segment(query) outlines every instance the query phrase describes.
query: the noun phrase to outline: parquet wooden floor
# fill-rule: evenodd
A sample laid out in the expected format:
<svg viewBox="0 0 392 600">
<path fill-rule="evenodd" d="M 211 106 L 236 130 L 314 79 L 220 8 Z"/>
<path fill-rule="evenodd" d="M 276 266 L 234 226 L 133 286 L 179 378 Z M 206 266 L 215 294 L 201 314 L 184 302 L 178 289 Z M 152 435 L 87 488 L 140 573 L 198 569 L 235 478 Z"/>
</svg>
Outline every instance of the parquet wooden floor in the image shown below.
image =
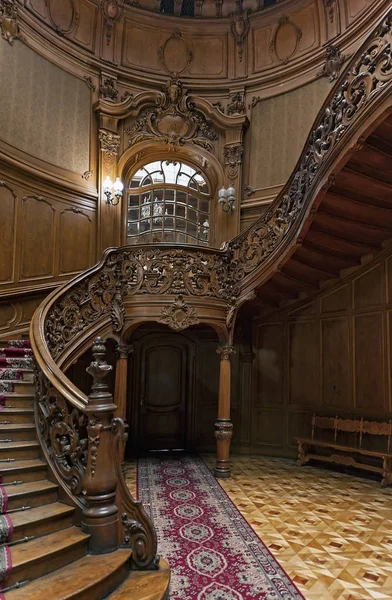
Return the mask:
<svg viewBox="0 0 392 600">
<path fill-rule="evenodd" d="M 297 468 L 293 460 L 252 456 L 232 456 L 233 468 L 231 480 L 219 480 L 222 486 L 241 512 L 308 600 L 392 600 L 392 487 L 382 490 L 378 481 L 346 474 L 313 466 Z M 135 463 L 129 463 L 126 468 L 128 484 L 132 493 L 136 493 Z M 214 456 L 204 454 L 203 458 L 211 469 L 214 465 Z"/>
</svg>

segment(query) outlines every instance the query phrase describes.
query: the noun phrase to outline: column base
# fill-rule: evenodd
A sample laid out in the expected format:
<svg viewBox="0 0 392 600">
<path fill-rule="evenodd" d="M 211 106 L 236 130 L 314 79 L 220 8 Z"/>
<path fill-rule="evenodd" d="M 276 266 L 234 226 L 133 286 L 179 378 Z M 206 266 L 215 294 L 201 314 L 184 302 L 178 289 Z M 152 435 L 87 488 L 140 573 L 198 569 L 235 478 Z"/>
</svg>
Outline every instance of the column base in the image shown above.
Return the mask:
<svg viewBox="0 0 392 600">
<path fill-rule="evenodd" d="M 224 479 L 232 477 L 231 476 L 231 468 L 230 466 L 226 466 L 216 465 L 214 469 L 214 477 Z"/>
</svg>

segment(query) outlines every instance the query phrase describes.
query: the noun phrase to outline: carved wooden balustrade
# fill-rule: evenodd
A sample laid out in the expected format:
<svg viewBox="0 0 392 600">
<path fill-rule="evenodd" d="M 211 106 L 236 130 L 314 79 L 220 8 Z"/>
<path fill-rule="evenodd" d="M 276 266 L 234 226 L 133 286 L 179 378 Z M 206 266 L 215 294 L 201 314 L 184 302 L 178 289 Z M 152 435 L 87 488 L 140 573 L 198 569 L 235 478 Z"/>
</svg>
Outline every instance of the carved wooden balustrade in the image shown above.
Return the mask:
<svg viewBox="0 0 392 600">
<path fill-rule="evenodd" d="M 93 538 L 92 551 L 108 551 L 126 539 L 134 549 L 134 564 L 141 569 L 156 563 L 156 542 L 154 530 L 142 507 L 129 496 L 121 471 L 122 451 L 126 434 L 122 418 L 114 418 L 115 402 L 101 380 L 107 371 L 101 340 L 94 345 L 94 359 L 90 371 L 95 380 L 92 393 L 88 398 L 64 374 L 65 369 L 92 344 L 97 335 L 114 337 L 120 344 L 126 343 L 131 329 L 141 322 L 150 320 L 166 323 L 177 331 L 199 322 L 209 323 L 217 331 L 225 364 L 220 366 L 227 380 L 230 376 L 230 356 L 236 315 L 242 303 L 253 297 L 254 289 L 263 283 L 294 250 L 302 232 L 315 209 L 316 199 L 332 182 L 334 172 L 362 136 L 391 109 L 392 73 L 392 8 L 354 56 L 321 110 L 291 178 L 269 210 L 250 227 L 219 250 L 189 246 L 149 245 L 107 249 L 99 264 L 78 276 L 51 294 L 34 314 L 31 327 L 31 340 L 38 367 L 37 417 L 41 428 L 43 449 L 67 498 L 79 507 L 82 522 Z M 226 465 L 232 430 L 229 414 L 231 387 L 222 385 L 220 391 L 220 408 L 216 434 L 222 477 L 229 473 Z M 104 536 L 98 532 L 99 522 L 103 525 Z"/>
</svg>

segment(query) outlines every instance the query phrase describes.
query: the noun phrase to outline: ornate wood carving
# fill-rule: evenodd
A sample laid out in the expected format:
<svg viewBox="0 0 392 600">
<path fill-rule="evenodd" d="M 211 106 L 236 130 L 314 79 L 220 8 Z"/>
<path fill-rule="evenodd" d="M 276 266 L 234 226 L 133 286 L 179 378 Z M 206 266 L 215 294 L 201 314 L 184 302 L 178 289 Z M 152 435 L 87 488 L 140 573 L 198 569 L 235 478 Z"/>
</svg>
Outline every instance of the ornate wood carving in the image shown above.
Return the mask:
<svg viewBox="0 0 392 600">
<path fill-rule="evenodd" d="M 103 16 L 105 24 L 106 34 L 106 41 L 107 45 L 110 45 L 113 30 L 114 26 L 121 18 L 123 13 L 124 7 L 124 0 L 102 0 L 101 9 Z"/>
<path fill-rule="evenodd" d="M 334 21 L 335 15 L 336 1 L 338 0 L 324 0 L 324 5 L 328 15 L 330 22 L 333 23 Z"/>
<path fill-rule="evenodd" d="M 16 0 L 0 0 L 0 29 L 2 38 L 12 45 L 15 39 L 22 39 L 19 26 L 18 3 Z"/>
<path fill-rule="evenodd" d="M 302 31 L 288 16 L 284 16 L 279 19 L 278 25 L 275 30 L 272 38 L 270 42 L 270 50 L 272 54 L 276 57 L 276 59 L 284 64 L 288 63 L 290 59 L 297 51 L 299 42 L 302 36 Z M 295 38 L 295 42 L 293 47 L 291 51 L 285 56 L 280 56 L 278 48 L 277 43 L 279 32 L 282 28 L 287 26 L 291 26 L 294 31 Z"/>
<path fill-rule="evenodd" d="M 159 321 L 167 325 L 176 331 L 180 331 L 190 326 L 199 322 L 197 311 L 185 302 L 182 295 L 179 295 L 178 297 L 171 305 L 163 307 L 161 311 L 161 316 Z"/>
<path fill-rule="evenodd" d="M 104 156 L 103 161 L 106 168 L 112 167 L 115 162 L 119 150 L 120 144 L 120 136 L 112 132 L 100 130 L 99 135 L 100 146 Z"/>
<path fill-rule="evenodd" d="M 230 442 L 233 434 L 233 424 L 229 421 L 222 421 L 224 420 L 215 422 L 215 438 L 220 441 Z"/>
<path fill-rule="evenodd" d="M 129 136 L 129 146 L 145 140 L 150 140 L 159 142 L 169 146 L 181 146 L 187 143 L 198 145 L 212 152 L 214 148 L 213 142 L 219 138 L 208 124 L 201 112 L 196 110 L 193 104 L 184 92 L 182 82 L 176 78 L 171 78 L 167 84 L 163 95 L 157 99 L 157 106 L 145 110 L 133 126 L 124 130 Z"/>
<path fill-rule="evenodd" d="M 242 157 L 244 150 L 242 143 L 237 145 L 229 145 L 225 146 L 224 151 L 224 161 L 227 173 L 230 180 L 234 180 L 237 178 L 242 161 Z"/>
<path fill-rule="evenodd" d="M 75 4 L 74 0 L 66 0 L 60 3 L 61 5 L 57 15 L 55 11 L 56 6 L 53 6 L 55 0 L 45 0 L 45 5 L 47 6 L 49 18 L 56 32 L 62 36 L 71 33 L 79 20 L 79 14 Z M 68 24 L 66 22 L 68 16 Z"/>
<path fill-rule="evenodd" d="M 248 36 L 250 27 L 249 16 L 251 12 L 251 9 L 244 10 L 243 5 L 243 0 L 236 0 L 236 10 L 230 15 L 232 20 L 231 25 L 231 31 L 235 41 L 238 49 L 239 61 L 242 62 L 243 54 L 243 45 L 246 40 Z"/>
<path fill-rule="evenodd" d="M 88 170 L 90 171 L 86 171 L 82 174 L 82 178 L 86 180 L 87 181 L 89 181 L 92 177 L 94 173 L 94 170 Z"/>
<path fill-rule="evenodd" d="M 189 41 L 184 37 L 180 30 L 176 29 L 160 48 L 158 50 L 158 56 L 161 63 L 165 70 L 172 76 L 176 78 L 188 69 L 194 57 Z M 175 44 L 176 46 L 173 53 L 175 59 L 174 68 L 170 68 L 169 57 L 167 56 L 169 47 Z M 183 57 L 182 64 L 181 66 L 181 58 Z"/>
<path fill-rule="evenodd" d="M 236 92 L 230 96 L 230 100 L 227 106 L 227 112 L 229 116 L 240 114 L 245 114 L 245 108 L 244 97 L 242 93 Z"/>
<path fill-rule="evenodd" d="M 88 88 L 94 92 L 95 92 L 96 88 L 96 87 L 91 77 L 92 76 L 85 76 L 84 79 Z"/>
<path fill-rule="evenodd" d="M 325 63 L 322 70 L 317 75 L 322 76 L 329 77 L 330 83 L 339 78 L 341 68 L 346 60 L 349 58 L 349 55 L 342 54 L 339 48 L 331 44 L 326 49 L 326 54 Z"/>
<path fill-rule="evenodd" d="M 118 95 L 118 91 L 116 87 L 117 82 L 115 78 L 109 77 L 104 77 L 99 89 L 101 96 L 107 100 L 114 102 L 116 101 Z"/>
</svg>

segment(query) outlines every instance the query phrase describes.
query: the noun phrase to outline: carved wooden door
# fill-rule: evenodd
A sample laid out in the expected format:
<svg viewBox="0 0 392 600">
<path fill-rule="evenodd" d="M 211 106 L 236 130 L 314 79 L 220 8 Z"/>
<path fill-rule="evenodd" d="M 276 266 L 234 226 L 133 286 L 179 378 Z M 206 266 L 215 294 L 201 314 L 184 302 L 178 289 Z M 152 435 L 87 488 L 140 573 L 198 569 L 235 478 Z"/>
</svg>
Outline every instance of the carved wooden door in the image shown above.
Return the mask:
<svg viewBox="0 0 392 600">
<path fill-rule="evenodd" d="M 185 449 L 187 445 L 187 413 L 190 407 L 187 401 L 189 350 L 188 345 L 175 335 L 166 335 L 149 336 L 139 347 L 140 354 L 141 378 L 139 386 L 139 429 L 137 433 L 139 449 L 148 450 L 162 450 Z"/>
</svg>

